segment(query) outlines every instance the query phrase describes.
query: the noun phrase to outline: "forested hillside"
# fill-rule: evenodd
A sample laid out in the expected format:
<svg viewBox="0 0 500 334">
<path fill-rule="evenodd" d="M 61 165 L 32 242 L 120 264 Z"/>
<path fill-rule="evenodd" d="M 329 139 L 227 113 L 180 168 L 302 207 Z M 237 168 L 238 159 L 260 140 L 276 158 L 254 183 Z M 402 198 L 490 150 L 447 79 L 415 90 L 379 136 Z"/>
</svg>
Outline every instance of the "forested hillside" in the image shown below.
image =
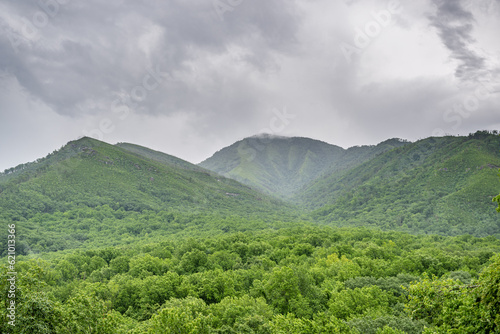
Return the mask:
<svg viewBox="0 0 500 334">
<path fill-rule="evenodd" d="M 453 137 L 429 138 L 392 150 L 342 174 L 333 174 L 318 180 L 296 198 L 306 206 L 313 209 L 313 215 L 317 220 L 330 224 L 346 226 L 376 226 L 388 229 L 397 229 L 417 233 L 436 233 L 449 235 L 470 234 L 481 236 L 500 234 L 500 217 L 495 213 L 492 198 L 497 195 L 500 184 L 497 176 L 500 165 L 500 137 L 486 132 L 480 132 L 466 137 Z"/>
<path fill-rule="evenodd" d="M 119 244 L 137 236 L 153 235 L 158 236 L 173 233 L 194 233 L 198 230 L 214 229 L 222 232 L 246 227 L 241 223 L 247 221 L 249 225 L 273 223 L 297 215 L 292 207 L 231 180 L 177 159 L 171 163 L 148 158 L 118 147 L 87 138 L 68 143 L 69 144 L 36 163 L 10 170 L 0 176 L 0 221 L 4 224 L 22 222 L 19 226 L 21 241 L 19 250 L 22 254 L 30 249 L 34 252 L 63 250 L 69 248 Z M 2 253 L 6 252 L 6 234 L 1 234 Z"/>
<path fill-rule="evenodd" d="M 493 132 L 479 131 L 468 136 L 426 138 L 413 143 L 395 139 L 385 141 L 375 146 L 352 147 L 346 150 L 325 143 L 304 138 L 288 138 L 267 136 L 247 138 L 219 151 L 200 165 L 282 198 L 301 207 L 315 221 L 336 226 L 374 226 L 384 229 L 393 229 L 415 233 L 435 233 L 449 235 L 471 234 L 477 236 L 500 235 L 500 218 L 493 210 L 492 198 L 496 196 L 500 185 L 497 174 L 500 164 L 500 137 Z"/>
<path fill-rule="evenodd" d="M 323 142 L 307 138 L 293 137 L 281 137 L 266 135 L 262 135 L 244 139 L 215 153 L 213 156 L 199 164 L 200 166 L 239 181 L 255 188 L 280 197 L 288 198 L 301 192 L 302 188 L 322 175 L 336 173 L 356 166 L 368 160 L 381 153 L 406 144 L 406 142 L 396 139 L 388 140 L 376 146 L 363 146 L 353 147 L 346 150 L 340 147 Z"/>
<path fill-rule="evenodd" d="M 203 168 L 197 166 L 186 161 L 170 155 L 166 154 L 162 152 L 152 150 L 148 148 L 133 144 L 127 143 L 119 143 L 115 145 L 117 146 L 131 152 L 143 157 L 149 159 L 165 164 L 169 166 L 178 167 L 189 170 L 199 171 L 203 172 L 207 172 L 207 170 Z"/>
</svg>

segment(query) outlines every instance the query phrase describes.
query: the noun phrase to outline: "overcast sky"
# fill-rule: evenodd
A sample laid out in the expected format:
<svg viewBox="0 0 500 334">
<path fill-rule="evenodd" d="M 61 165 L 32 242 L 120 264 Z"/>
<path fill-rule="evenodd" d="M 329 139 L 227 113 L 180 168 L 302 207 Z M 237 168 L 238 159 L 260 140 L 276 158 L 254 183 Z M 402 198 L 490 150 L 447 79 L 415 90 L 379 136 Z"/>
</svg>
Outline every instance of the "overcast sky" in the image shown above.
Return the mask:
<svg viewBox="0 0 500 334">
<path fill-rule="evenodd" d="M 109 1 L 85 0 L 0 0 L 0 170 L 42 157 L 71 140 L 87 135 L 110 143 L 131 142 L 165 152 L 196 163 L 240 139 L 263 132 L 279 135 L 311 137 L 344 147 L 377 143 L 393 137 L 415 140 L 435 135 L 466 134 L 481 129 L 500 130 L 500 0 L 216 0 L 117 0 Z"/>
</svg>

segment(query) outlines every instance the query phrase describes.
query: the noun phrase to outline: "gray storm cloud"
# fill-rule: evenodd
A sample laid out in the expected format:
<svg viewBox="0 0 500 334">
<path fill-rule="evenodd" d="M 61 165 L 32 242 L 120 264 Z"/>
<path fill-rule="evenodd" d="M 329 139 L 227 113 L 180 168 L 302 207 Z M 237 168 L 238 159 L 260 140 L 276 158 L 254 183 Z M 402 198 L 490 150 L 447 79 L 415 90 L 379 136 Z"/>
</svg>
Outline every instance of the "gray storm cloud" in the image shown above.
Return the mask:
<svg viewBox="0 0 500 334">
<path fill-rule="evenodd" d="M 152 1 L 148 2 L 124 1 L 105 3 L 98 1 L 75 2 L 48 0 L 49 1 L 4 4 L 4 18 L 0 35 L 0 65 L 3 71 L 13 75 L 27 91 L 64 116 L 104 112 L 118 96 L 129 95 L 138 105 L 134 111 L 153 114 L 206 109 L 229 113 L 237 105 L 246 106 L 247 97 L 229 99 L 228 104 L 220 103 L 224 86 L 241 86 L 248 91 L 259 91 L 247 80 L 249 72 L 262 73 L 274 65 L 274 55 L 289 52 L 293 46 L 298 18 L 290 2 L 278 1 L 252 1 L 251 5 L 244 1 L 224 11 L 217 10 L 216 1 Z M 158 68 L 170 78 L 159 89 L 146 91 L 133 88 L 142 85 L 149 68 Z M 228 110 L 219 110 L 227 105 Z M 46 17 L 44 22 L 38 17 Z"/>
<path fill-rule="evenodd" d="M 432 25 L 436 28 L 443 43 L 451 52 L 451 57 L 459 62 L 455 75 L 459 78 L 467 80 L 477 78 L 477 76 L 482 75 L 485 68 L 485 59 L 472 50 L 471 46 L 475 41 L 472 35 L 475 21 L 473 14 L 469 11 L 465 10 L 462 4 L 461 0 L 433 0 L 434 5 L 437 7 L 437 12 L 433 15 L 429 17 Z"/>
<path fill-rule="evenodd" d="M 300 1 L 296 0 L 160 0 L 144 1 L 0 0 L 0 170 L 41 157 L 66 142 L 86 134 L 108 142 L 129 141 L 169 153 L 194 162 L 201 161 L 223 146 L 275 126 L 280 129 L 279 135 L 312 137 L 345 147 L 377 143 L 391 137 L 418 139 L 432 134 L 434 129 L 441 128 L 448 134 L 495 127 L 498 107 L 498 67 L 494 56 L 500 54 L 500 42 L 495 34 L 500 28 L 497 18 L 500 8 L 498 0 L 428 1 L 393 0 Z M 473 113 L 453 115 L 453 123 L 445 117 L 447 110 L 474 93 L 478 81 L 490 81 L 492 88 Z M 353 43 L 361 33 L 369 37 L 369 43 L 356 56 L 356 60 L 348 64 L 339 47 L 343 43 Z M 391 3 L 402 8 L 394 24 L 376 23 Z M 276 110 L 287 110 L 294 118 L 283 127 L 274 123 Z"/>
</svg>

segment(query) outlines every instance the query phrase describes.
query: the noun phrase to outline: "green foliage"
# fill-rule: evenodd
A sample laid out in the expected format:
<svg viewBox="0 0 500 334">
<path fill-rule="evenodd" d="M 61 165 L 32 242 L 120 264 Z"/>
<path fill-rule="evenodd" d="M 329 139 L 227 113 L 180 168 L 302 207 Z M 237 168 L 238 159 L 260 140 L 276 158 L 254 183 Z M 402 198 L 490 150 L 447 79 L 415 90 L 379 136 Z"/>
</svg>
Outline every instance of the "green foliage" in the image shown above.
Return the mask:
<svg viewBox="0 0 500 334">
<path fill-rule="evenodd" d="M 464 286 L 459 282 L 449 279 L 440 280 L 438 279 L 431 279 L 426 277 L 420 282 L 408 287 L 409 301 L 407 305 L 408 312 L 413 319 L 423 320 L 443 332 L 456 332 L 458 331 L 471 333 L 476 331 L 476 322 L 479 318 L 478 312 L 471 294 L 467 290 L 476 288 L 473 286 Z"/>
<path fill-rule="evenodd" d="M 467 329 L 471 332 L 497 320 L 498 302 L 495 298 L 498 288 L 498 257 L 493 256 L 500 251 L 500 242 L 496 238 L 415 236 L 399 232 L 383 232 L 364 229 L 338 229 L 311 226 L 275 230 L 270 229 L 197 237 L 178 237 L 151 244 L 139 243 L 121 246 L 44 254 L 48 260 L 20 260 L 16 265 L 19 274 L 17 319 L 34 333 L 84 333 L 92 331 L 102 333 L 338 333 L 421 333 L 427 325 L 430 330 Z M 430 279 L 425 272 L 432 272 L 442 276 L 438 279 Z M 1 289 L 5 292 L 7 288 L 4 269 Z M 405 302 L 410 313 L 403 312 Z M 3 304 L 9 302 L 3 293 Z M 5 316 L 5 306 L 0 311 Z M 465 290 L 458 287 L 471 286 Z"/>
<path fill-rule="evenodd" d="M 206 311 L 206 305 L 202 300 L 190 297 L 180 300 L 174 299 L 166 303 L 162 308 L 160 312 L 151 319 L 148 333 L 157 334 L 172 334 L 176 333 L 183 334 L 202 334 L 209 333 L 209 326 L 210 318 L 205 315 Z"/>
<path fill-rule="evenodd" d="M 271 323 L 271 327 L 274 333 L 279 334 L 286 334 L 290 333 L 297 334 L 307 334 L 338 333 L 355 334 L 360 333 L 355 329 L 350 327 L 345 323 L 334 317 L 328 316 L 324 313 L 319 315 L 312 320 L 299 318 L 294 317 L 292 313 L 285 316 L 281 315 L 276 315 Z"/>
<path fill-rule="evenodd" d="M 352 317 L 357 317 L 367 315 L 378 315 L 387 314 L 389 309 L 389 296 L 381 290 L 378 286 L 367 286 L 362 288 L 347 289 L 332 293 L 331 300 L 329 307 L 330 312 L 337 318 L 346 320 Z"/>
<path fill-rule="evenodd" d="M 422 333 L 426 325 L 429 326 L 425 321 L 419 320 L 413 320 L 403 314 L 398 315 L 386 315 L 375 317 L 371 317 L 369 316 L 353 319 L 347 322 L 350 326 L 356 329 L 361 333 L 366 334 L 376 334 L 382 331 L 396 331 L 397 333 L 418 334 Z"/>
<path fill-rule="evenodd" d="M 483 307 L 482 314 L 481 314 L 484 326 L 487 331 L 494 332 L 500 332 L 500 256 L 496 255 L 493 259 L 493 263 L 486 268 L 481 274 L 479 281 L 479 286 L 476 292 L 478 296 L 480 305 Z"/>
<path fill-rule="evenodd" d="M 31 261 L 25 264 L 28 270 L 18 275 L 10 275 L 4 266 L 0 267 L 0 290 L 2 293 L 2 306 L 0 310 L 0 315 L 3 320 L 0 323 L 0 329 L 2 333 L 28 333 L 39 334 L 52 333 L 56 330 L 61 318 L 61 313 L 60 304 L 52 299 L 46 288 L 46 284 L 43 279 L 45 274 L 42 262 Z M 14 321 L 15 326 L 11 326 L 8 321 Z M 16 288 L 11 288 L 12 283 Z M 7 315 L 13 316 L 8 319 Z"/>
<path fill-rule="evenodd" d="M 103 301 L 92 295 L 86 295 L 82 293 L 78 293 L 64 304 L 64 309 L 61 322 L 62 328 L 60 333 L 76 334 L 93 333 L 93 332 L 105 334 L 110 333 L 114 333 L 116 324 L 112 313 L 109 313 Z"/>
<path fill-rule="evenodd" d="M 498 207 L 496 209 L 499 213 L 500 211 L 500 195 L 499 195 L 493 198 L 494 203 L 495 202 L 498 202 Z"/>
<path fill-rule="evenodd" d="M 405 332 L 401 330 L 392 328 L 388 326 L 384 326 L 383 328 L 377 330 L 376 334 L 404 334 Z"/>
<path fill-rule="evenodd" d="M 271 333 L 269 322 L 273 315 L 272 309 L 263 298 L 253 298 L 246 295 L 240 297 L 226 297 L 219 303 L 211 305 L 209 310 L 213 316 L 211 326 L 213 329 L 218 328 L 212 332 L 227 333 Z"/>
<path fill-rule="evenodd" d="M 263 287 L 264 293 L 268 302 L 274 307 L 276 311 L 282 314 L 286 314 L 292 312 L 306 317 L 309 309 L 307 302 L 303 297 L 300 291 L 299 284 L 299 278 L 292 268 L 284 266 L 285 267 L 274 268 L 267 279 Z"/>
<path fill-rule="evenodd" d="M 496 206 L 490 202 L 500 187 L 497 175 L 500 159 L 499 151 L 500 137 L 492 134 L 483 134 L 479 136 L 429 138 L 394 149 L 365 162 L 359 166 L 340 173 L 328 174 L 309 185 L 295 198 L 305 206 L 314 210 L 313 217 L 323 223 L 338 226 L 374 226 L 389 230 L 399 230 L 415 233 L 429 233 L 447 235 L 473 234 L 477 236 L 500 235 L 500 218 L 492 209 Z"/>
<path fill-rule="evenodd" d="M 425 278 L 420 282 L 412 285 L 408 288 L 409 298 L 407 310 L 411 318 L 424 320 L 433 326 L 425 332 L 432 333 L 500 333 L 500 295 L 499 291 L 500 281 L 500 258 L 497 254 L 492 260 L 493 261 L 472 284 L 464 285 L 460 282 L 451 279 Z"/>
</svg>

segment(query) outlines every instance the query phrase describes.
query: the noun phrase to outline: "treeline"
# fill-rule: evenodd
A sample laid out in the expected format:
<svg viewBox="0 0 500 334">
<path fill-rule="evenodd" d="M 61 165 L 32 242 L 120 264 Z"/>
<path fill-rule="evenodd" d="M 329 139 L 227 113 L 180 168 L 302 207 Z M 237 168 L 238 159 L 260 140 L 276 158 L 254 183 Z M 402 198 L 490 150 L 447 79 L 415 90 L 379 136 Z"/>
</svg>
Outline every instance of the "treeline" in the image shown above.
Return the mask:
<svg viewBox="0 0 500 334">
<path fill-rule="evenodd" d="M 44 259 L 24 257 L 17 265 L 18 277 L 16 297 L 16 328 L 2 324 L 1 333 L 346 333 L 432 333 L 455 329 L 457 333 L 477 333 L 495 324 L 499 299 L 496 293 L 499 261 L 493 256 L 500 251 L 500 241 L 495 238 L 418 236 L 397 232 L 381 232 L 364 229 L 336 229 L 324 227 L 301 227 L 232 233 L 202 237 L 164 238 L 164 242 L 45 254 Z M 5 306 L 7 285 L 6 273 L 3 269 L 0 285 Z M 7 307 L 2 307 L 0 316 L 5 319 Z"/>
<path fill-rule="evenodd" d="M 492 135 L 497 135 L 500 133 L 496 130 L 480 130 L 473 133 L 469 133 L 468 137 L 470 138 L 479 139 L 485 138 Z"/>
</svg>

